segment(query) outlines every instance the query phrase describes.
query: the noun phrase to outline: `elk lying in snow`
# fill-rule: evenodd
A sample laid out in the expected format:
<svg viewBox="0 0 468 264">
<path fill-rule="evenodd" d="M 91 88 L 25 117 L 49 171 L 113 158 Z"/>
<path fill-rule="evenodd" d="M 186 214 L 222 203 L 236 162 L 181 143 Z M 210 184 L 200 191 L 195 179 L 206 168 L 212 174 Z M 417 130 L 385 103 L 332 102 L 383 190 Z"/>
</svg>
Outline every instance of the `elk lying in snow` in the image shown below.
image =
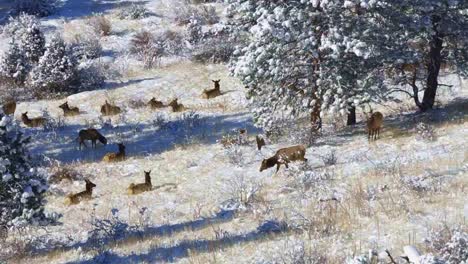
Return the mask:
<svg viewBox="0 0 468 264">
<path fill-rule="evenodd" d="M 179 104 L 177 98 L 174 99 L 168 104 L 172 109 L 173 112 L 182 112 L 186 110 L 185 106 L 183 104 Z"/>
<path fill-rule="evenodd" d="M 144 170 L 145 176 L 145 182 L 143 183 L 137 184 L 131 183 L 127 189 L 127 193 L 130 195 L 134 195 L 149 191 L 153 190 L 152 189 L 151 176 L 150 177 L 151 170 L 147 172 L 145 171 Z"/>
<path fill-rule="evenodd" d="M 75 194 L 70 194 L 66 197 L 65 204 L 68 205 L 72 205 L 77 204 L 84 200 L 90 200 L 92 197 L 93 188 L 97 186 L 96 185 L 87 179 L 85 179 L 86 185 L 86 190 Z"/>
<path fill-rule="evenodd" d="M 16 109 L 16 102 L 12 100 L 4 103 L 2 108 L 5 115 L 9 115 L 14 114 L 14 113 Z"/>
<path fill-rule="evenodd" d="M 126 156 L 125 150 L 125 146 L 121 143 L 118 144 L 119 151 L 116 153 L 108 153 L 103 157 L 103 161 L 106 162 L 117 162 L 125 160 Z"/>
<path fill-rule="evenodd" d="M 383 117 L 382 113 L 378 112 L 375 112 L 369 117 L 367 121 L 368 137 L 369 140 L 375 140 L 380 136 L 380 132 L 383 122 Z"/>
<path fill-rule="evenodd" d="M 164 103 L 155 99 L 157 98 L 153 97 L 148 103 L 149 107 L 154 110 L 158 109 L 163 108 L 166 106 L 163 104 Z"/>
<path fill-rule="evenodd" d="M 298 161 L 296 160 L 307 162 L 307 160 L 305 157 L 305 150 L 306 152 L 305 146 L 300 145 L 279 149 L 275 154 L 275 155 L 267 159 L 263 160 L 260 168 L 260 172 L 276 165 L 277 166 L 276 173 L 279 170 L 281 165 L 284 164 L 288 169 L 288 163 L 294 161 Z"/>
<path fill-rule="evenodd" d="M 103 104 L 101 107 L 101 113 L 104 115 L 115 115 L 121 113 L 121 111 L 120 107 L 111 104 L 110 105 L 106 99 L 104 106 Z"/>
<path fill-rule="evenodd" d="M 41 117 L 34 118 L 30 119 L 27 115 L 28 112 L 26 112 L 22 114 L 21 118 L 24 124 L 29 127 L 35 127 L 44 126 L 47 120 L 45 118 Z"/>
<path fill-rule="evenodd" d="M 82 130 L 79 131 L 79 137 L 78 135 L 79 142 L 79 146 L 80 150 L 81 148 L 82 143 L 86 148 L 85 140 L 91 140 L 92 142 L 92 147 L 96 148 L 96 141 L 99 140 L 102 144 L 106 145 L 108 140 L 95 129 L 91 128 L 88 129 Z"/>
<path fill-rule="evenodd" d="M 77 107 L 70 107 L 68 104 L 68 102 L 66 102 L 59 106 L 63 111 L 64 112 L 64 116 L 75 116 L 80 114 L 79 108 Z"/>
<path fill-rule="evenodd" d="M 257 135 L 256 137 L 256 141 L 258 150 L 261 150 L 262 147 L 266 145 L 264 138 L 260 137 L 262 136 Z"/>
<path fill-rule="evenodd" d="M 214 82 L 214 87 L 213 89 L 205 90 L 203 91 L 202 96 L 203 99 L 209 99 L 217 97 L 221 95 L 220 86 L 220 80 L 212 80 L 213 84 Z"/>
</svg>

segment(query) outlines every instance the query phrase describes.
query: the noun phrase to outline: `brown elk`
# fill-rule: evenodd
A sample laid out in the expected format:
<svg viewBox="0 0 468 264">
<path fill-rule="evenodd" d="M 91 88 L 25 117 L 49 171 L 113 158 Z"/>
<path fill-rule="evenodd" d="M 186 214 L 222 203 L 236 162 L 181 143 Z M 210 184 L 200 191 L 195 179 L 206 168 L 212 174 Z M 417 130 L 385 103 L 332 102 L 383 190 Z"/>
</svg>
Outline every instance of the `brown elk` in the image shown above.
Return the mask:
<svg viewBox="0 0 468 264">
<path fill-rule="evenodd" d="M 2 108 L 5 115 L 9 115 L 14 114 L 14 113 L 16 109 L 16 102 L 12 100 L 4 103 Z"/>
<path fill-rule="evenodd" d="M 217 97 L 221 95 L 222 94 L 220 90 L 220 80 L 212 80 L 213 84 L 214 82 L 214 87 L 213 89 L 205 90 L 203 91 L 202 96 L 203 99 L 209 99 Z"/>
<path fill-rule="evenodd" d="M 276 165 L 277 167 L 276 172 L 278 172 L 283 163 L 288 169 L 288 164 L 293 161 L 298 161 L 296 160 L 307 162 L 305 156 L 306 148 L 302 145 L 295 146 L 279 149 L 275 154 L 275 155 L 267 159 L 263 160 L 260 168 L 260 172 Z"/>
<path fill-rule="evenodd" d="M 81 145 L 83 144 L 86 148 L 85 140 L 91 140 L 92 142 L 92 147 L 96 148 L 96 141 L 99 140 L 102 144 L 106 145 L 107 143 L 107 139 L 95 129 L 91 128 L 83 130 L 81 130 L 79 132 L 78 138 L 79 140 L 79 149 L 81 149 Z"/>
<path fill-rule="evenodd" d="M 88 200 L 92 199 L 92 196 L 93 188 L 97 186 L 96 185 L 87 179 L 85 179 L 86 186 L 85 187 L 85 191 L 80 192 L 75 194 L 70 194 L 66 197 L 65 204 L 68 205 L 72 205 L 77 204 L 84 200 Z"/>
<path fill-rule="evenodd" d="M 177 98 L 174 99 L 168 104 L 172 109 L 173 112 L 182 112 L 186 110 L 185 106 L 183 104 L 179 104 Z"/>
<path fill-rule="evenodd" d="M 70 107 L 67 101 L 66 102 L 60 105 L 59 108 L 61 108 L 63 110 L 64 114 L 64 116 L 75 116 L 80 114 L 79 108 L 77 107 Z"/>
<path fill-rule="evenodd" d="M 30 119 L 27 115 L 28 112 L 26 112 L 22 114 L 21 118 L 24 124 L 29 127 L 37 127 L 44 126 L 47 120 L 45 119 L 47 118 L 39 117 Z"/>
<path fill-rule="evenodd" d="M 121 108 L 117 106 L 111 104 L 106 100 L 104 105 L 101 106 L 101 111 L 102 115 L 115 115 L 121 113 Z"/>
<path fill-rule="evenodd" d="M 158 109 L 163 108 L 166 106 L 163 104 L 164 103 L 155 99 L 157 98 L 153 97 L 148 103 L 149 107 L 154 110 Z"/>
<path fill-rule="evenodd" d="M 266 145 L 264 138 L 260 137 L 262 136 L 257 135 L 256 137 L 256 141 L 258 150 L 261 150 L 262 147 Z"/>
<path fill-rule="evenodd" d="M 144 171 L 145 177 L 145 182 L 143 183 L 137 184 L 131 183 L 127 189 L 127 193 L 130 195 L 134 195 L 149 191 L 151 191 L 153 187 L 151 181 L 151 175 L 150 177 L 151 170 L 149 171 Z"/>
<path fill-rule="evenodd" d="M 383 114 L 380 112 L 376 112 L 371 114 L 367 121 L 368 137 L 369 140 L 375 140 L 380 137 L 380 132 L 383 122 Z"/>
<path fill-rule="evenodd" d="M 119 151 L 116 153 L 108 153 L 104 156 L 102 160 L 105 162 L 117 162 L 125 160 L 126 156 L 125 149 L 126 147 L 121 143 L 118 144 Z"/>
</svg>

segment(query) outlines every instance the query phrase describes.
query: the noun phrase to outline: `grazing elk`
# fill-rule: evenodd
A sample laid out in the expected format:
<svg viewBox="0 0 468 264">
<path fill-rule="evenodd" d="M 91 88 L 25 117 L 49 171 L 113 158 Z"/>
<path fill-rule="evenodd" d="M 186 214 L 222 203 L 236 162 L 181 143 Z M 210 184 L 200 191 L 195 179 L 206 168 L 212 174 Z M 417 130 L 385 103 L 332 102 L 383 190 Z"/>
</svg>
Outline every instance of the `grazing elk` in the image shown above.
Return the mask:
<svg viewBox="0 0 468 264">
<path fill-rule="evenodd" d="M 92 147 L 96 148 L 96 141 L 99 140 L 102 144 L 106 145 L 107 143 L 107 139 L 95 129 L 91 128 L 83 130 L 81 130 L 79 132 L 78 138 L 79 140 L 79 149 L 81 149 L 81 145 L 83 144 L 86 148 L 85 140 L 91 140 L 92 142 Z"/>
<path fill-rule="evenodd" d="M 87 179 L 85 179 L 86 187 L 85 185 L 86 190 L 75 194 L 70 194 L 66 197 L 65 204 L 68 205 L 72 205 L 77 204 L 84 200 L 88 200 L 92 199 L 92 196 L 93 188 L 97 186 L 96 185 Z"/>
<path fill-rule="evenodd" d="M 220 86 L 220 80 L 212 80 L 213 84 L 214 82 L 214 87 L 213 89 L 205 90 L 203 91 L 202 96 L 203 99 L 209 99 L 217 97 L 221 95 Z"/>
<path fill-rule="evenodd" d="M 103 161 L 106 162 L 117 162 L 125 160 L 126 156 L 125 149 L 126 147 L 121 143 L 118 144 L 119 151 L 116 153 L 108 153 L 103 157 Z"/>
<path fill-rule="evenodd" d="M 177 98 L 174 99 L 168 104 L 172 109 L 173 112 L 182 112 L 186 110 L 185 106 L 183 104 L 179 104 Z"/>
<path fill-rule="evenodd" d="M 47 120 L 45 119 L 47 118 L 39 117 L 30 119 L 27 115 L 28 112 L 26 112 L 22 114 L 21 118 L 24 124 L 29 127 L 37 127 L 44 126 Z"/>
<path fill-rule="evenodd" d="M 367 121 L 368 137 L 369 140 L 375 140 L 380 136 L 380 132 L 383 122 L 383 114 L 379 112 L 376 112 L 371 114 Z"/>
<path fill-rule="evenodd" d="M 262 147 L 266 145 L 264 138 L 258 135 L 256 137 L 256 141 L 258 150 L 261 150 Z"/>
<path fill-rule="evenodd" d="M 12 100 L 4 103 L 2 108 L 5 115 L 9 115 L 14 114 L 14 113 L 16 109 L 16 102 L 13 100 Z"/>
<path fill-rule="evenodd" d="M 278 172 L 283 163 L 288 169 L 288 164 L 293 161 L 298 161 L 296 160 L 307 162 L 305 155 L 306 150 L 304 146 L 300 145 L 279 149 L 275 154 L 275 155 L 267 159 L 263 160 L 260 168 L 260 172 L 276 165 L 277 167 L 276 172 Z"/>
<path fill-rule="evenodd" d="M 153 97 L 148 103 L 149 107 L 154 110 L 158 109 L 163 108 L 166 106 L 163 104 L 164 103 L 155 99 L 157 98 Z"/>
<path fill-rule="evenodd" d="M 115 115 L 121 113 L 121 108 L 117 106 L 111 104 L 106 100 L 104 105 L 101 106 L 101 111 L 102 115 L 108 116 L 109 115 Z"/>
<path fill-rule="evenodd" d="M 79 108 L 77 107 L 71 107 L 69 106 L 67 100 L 66 102 L 60 105 L 59 108 L 61 108 L 63 110 L 64 114 L 64 116 L 75 116 L 80 114 Z"/>
<path fill-rule="evenodd" d="M 149 191 L 151 191 L 153 187 L 151 181 L 151 175 L 150 177 L 151 170 L 149 171 L 144 171 L 145 175 L 145 182 L 143 183 L 137 184 L 131 183 L 127 189 L 127 193 L 130 195 L 134 195 Z"/>
</svg>

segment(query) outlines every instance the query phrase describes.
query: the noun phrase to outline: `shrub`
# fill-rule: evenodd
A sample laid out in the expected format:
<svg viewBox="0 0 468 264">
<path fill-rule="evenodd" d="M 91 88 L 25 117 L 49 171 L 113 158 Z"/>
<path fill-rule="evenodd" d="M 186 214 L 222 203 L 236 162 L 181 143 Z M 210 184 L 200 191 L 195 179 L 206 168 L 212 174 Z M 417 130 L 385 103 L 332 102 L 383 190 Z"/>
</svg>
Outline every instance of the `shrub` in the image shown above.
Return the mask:
<svg viewBox="0 0 468 264">
<path fill-rule="evenodd" d="M 252 178 L 248 178 L 243 175 L 239 175 L 232 179 L 227 181 L 225 187 L 225 191 L 231 198 L 223 203 L 221 207 L 225 210 L 233 210 L 238 209 L 245 210 L 249 209 L 256 200 L 258 195 L 262 188 L 262 184 L 256 181 Z"/>
<path fill-rule="evenodd" d="M 201 45 L 197 46 L 192 56 L 193 60 L 197 62 L 206 63 L 219 63 L 228 62 L 232 55 L 235 50 L 235 46 L 228 40 L 220 38 L 216 39 L 204 40 Z"/>
<path fill-rule="evenodd" d="M 102 55 L 102 46 L 99 39 L 93 35 L 89 36 L 77 35 L 70 44 L 71 52 L 75 58 L 79 60 L 96 59 Z"/>
<path fill-rule="evenodd" d="M 142 31 L 134 35 L 131 41 L 131 49 L 130 47 L 131 52 L 137 55 L 143 62 L 145 68 L 151 68 L 155 67 L 164 53 L 164 47 L 162 42 L 156 42 L 155 37 L 150 32 L 146 31 Z"/>
<path fill-rule="evenodd" d="M 155 43 L 159 43 L 157 45 L 162 47 L 164 51 L 164 55 L 178 55 L 182 54 L 185 50 L 186 49 L 184 36 L 181 34 L 175 31 L 170 30 L 166 30 L 166 31 L 156 35 L 154 39 Z"/>
<path fill-rule="evenodd" d="M 326 166 L 331 166 L 336 164 L 337 163 L 337 159 L 336 152 L 337 151 L 333 150 L 328 153 L 328 154 L 321 156 L 320 157 L 325 165 Z"/>
<path fill-rule="evenodd" d="M 125 8 L 120 11 L 118 16 L 119 16 L 120 19 L 140 19 L 146 17 L 148 14 L 148 10 L 145 6 L 141 5 L 133 4 L 129 7 Z"/>
<path fill-rule="evenodd" d="M 437 229 L 430 230 L 428 237 L 423 240 L 430 250 L 442 260 L 449 264 L 461 263 L 465 263 L 468 259 L 468 233 L 461 227 L 451 228 L 447 227 L 435 228 Z"/>
<path fill-rule="evenodd" d="M 434 128 L 429 124 L 421 122 L 421 123 L 418 124 L 416 128 L 417 138 L 421 140 L 428 141 L 435 141 L 437 138 L 437 136 Z"/>
<path fill-rule="evenodd" d="M 12 10 L 13 14 L 17 15 L 18 14 L 24 13 L 37 16 L 44 17 L 42 16 L 47 16 L 53 13 L 57 7 L 59 2 L 55 0 L 15 0 L 14 3 Z"/>
<path fill-rule="evenodd" d="M 71 86 L 77 91 L 83 91 L 99 89 L 104 85 L 106 77 L 106 68 L 105 64 L 95 61 L 91 61 L 89 60 L 82 63 L 78 66 L 76 75 L 74 80 Z"/>
<path fill-rule="evenodd" d="M 2 79 L 6 82 L 21 85 L 25 82 L 30 66 L 24 54 L 20 49 L 18 45 L 12 40 L 9 45 L 9 49 L 7 51 L 3 56 L 0 62 L 0 75 Z"/>
<path fill-rule="evenodd" d="M 111 34 L 111 30 L 112 28 L 111 23 L 104 15 L 100 13 L 95 13 L 97 14 L 94 14 L 88 18 L 86 23 L 93 28 L 94 32 L 99 35 L 102 36 L 107 36 Z"/>
</svg>

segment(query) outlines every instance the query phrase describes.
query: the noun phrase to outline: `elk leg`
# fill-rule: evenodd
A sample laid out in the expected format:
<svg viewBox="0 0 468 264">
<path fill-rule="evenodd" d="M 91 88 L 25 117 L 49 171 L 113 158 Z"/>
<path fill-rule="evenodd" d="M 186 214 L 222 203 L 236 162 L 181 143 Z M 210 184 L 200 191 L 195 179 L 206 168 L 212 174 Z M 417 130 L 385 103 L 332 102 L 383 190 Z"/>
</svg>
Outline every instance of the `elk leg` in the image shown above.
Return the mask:
<svg viewBox="0 0 468 264">
<path fill-rule="evenodd" d="M 276 174 L 279 170 L 281 165 L 281 163 L 277 163 L 277 165 Z"/>
</svg>

